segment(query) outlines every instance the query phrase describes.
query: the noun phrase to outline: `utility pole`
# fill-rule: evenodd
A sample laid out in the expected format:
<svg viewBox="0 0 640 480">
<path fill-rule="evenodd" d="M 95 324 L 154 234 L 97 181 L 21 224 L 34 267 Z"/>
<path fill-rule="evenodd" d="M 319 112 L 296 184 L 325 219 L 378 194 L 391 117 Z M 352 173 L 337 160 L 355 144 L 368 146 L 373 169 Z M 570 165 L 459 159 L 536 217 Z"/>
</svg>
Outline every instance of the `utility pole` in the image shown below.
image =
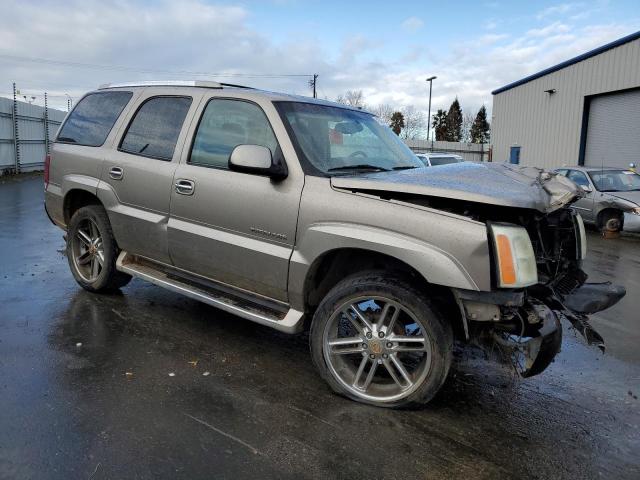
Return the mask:
<svg viewBox="0 0 640 480">
<path fill-rule="evenodd" d="M 309 81 L 309 83 L 312 88 L 313 94 L 313 98 L 317 98 L 317 92 L 316 90 L 318 74 L 313 74 L 313 79 Z"/>
<path fill-rule="evenodd" d="M 429 82 L 429 92 L 428 113 L 428 136 L 427 141 L 429 137 L 431 126 L 431 109 L 432 87 L 432 82 L 438 77 L 434 76 L 433 76 L 428 78 L 427 77 L 426 81 Z M 433 137 L 432 135 L 431 149 L 433 152 Z"/>
</svg>

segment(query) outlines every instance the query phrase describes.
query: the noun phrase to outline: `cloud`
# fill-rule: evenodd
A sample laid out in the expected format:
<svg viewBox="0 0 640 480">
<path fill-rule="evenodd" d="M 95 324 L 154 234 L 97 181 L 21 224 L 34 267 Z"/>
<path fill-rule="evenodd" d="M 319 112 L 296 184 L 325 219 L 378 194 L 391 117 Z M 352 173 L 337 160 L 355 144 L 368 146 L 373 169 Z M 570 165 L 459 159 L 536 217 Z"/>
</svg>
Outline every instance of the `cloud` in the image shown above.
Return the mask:
<svg viewBox="0 0 640 480">
<path fill-rule="evenodd" d="M 276 41 L 252 28 L 252 11 L 247 7 L 208 4 L 205 0 L 188 0 L 179 4 L 168 0 L 149 0 L 143 4 L 122 0 L 112 4 L 97 0 L 69 0 L 63 9 L 53 0 L 43 0 L 36 5 L 18 0 L 4 0 L 2 13 L 11 20 L 0 29 L 0 55 L 32 57 L 100 65 L 127 66 L 128 70 L 78 67 L 0 59 L 0 94 L 10 92 L 13 80 L 23 92 L 41 94 L 45 89 L 51 94 L 50 103 L 64 108 L 67 93 L 75 98 L 103 83 L 122 81 L 195 77 L 186 73 L 167 74 L 156 71 L 270 74 L 318 74 L 319 96 L 334 99 L 347 90 L 363 90 L 367 104 L 387 103 L 397 107 L 412 105 L 426 113 L 428 101 L 428 85 L 424 78 L 434 74 L 432 111 L 448 106 L 457 95 L 465 111 L 475 112 L 484 103 L 490 108 L 492 90 L 616 39 L 634 30 L 634 24 L 601 24 L 578 28 L 565 21 L 549 21 L 518 36 L 482 30 L 471 34 L 466 41 L 454 43 L 439 49 L 415 41 L 389 55 L 383 40 L 376 34 L 357 33 L 340 39 L 337 46 L 330 49 L 311 31 L 304 35 L 283 36 Z M 219 80 L 309 96 L 308 77 L 264 78 L 213 77 Z"/>
<path fill-rule="evenodd" d="M 417 17 L 413 16 L 406 19 L 402 22 L 401 27 L 407 31 L 414 32 L 420 29 L 424 26 L 424 21 Z"/>
<path fill-rule="evenodd" d="M 560 3 L 562 4 L 553 5 L 546 8 L 540 11 L 536 15 L 536 17 L 539 21 L 548 17 L 556 17 L 563 14 L 573 11 L 583 6 L 583 3 Z"/>
</svg>

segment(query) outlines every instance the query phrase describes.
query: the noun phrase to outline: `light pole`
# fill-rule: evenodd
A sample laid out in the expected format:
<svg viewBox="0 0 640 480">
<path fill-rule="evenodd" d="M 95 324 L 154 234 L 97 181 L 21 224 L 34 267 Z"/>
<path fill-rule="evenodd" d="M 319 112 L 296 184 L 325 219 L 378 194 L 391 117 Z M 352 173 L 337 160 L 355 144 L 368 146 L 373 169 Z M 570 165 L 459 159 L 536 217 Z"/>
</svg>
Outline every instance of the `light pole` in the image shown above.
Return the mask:
<svg viewBox="0 0 640 480">
<path fill-rule="evenodd" d="M 428 114 L 428 136 L 427 140 L 429 139 L 429 135 L 431 127 L 431 108 L 432 86 L 432 82 L 438 77 L 434 76 L 429 77 L 425 80 L 430 83 L 429 84 L 429 93 Z M 433 151 L 433 138 L 432 140 L 432 144 L 431 146 Z"/>
</svg>

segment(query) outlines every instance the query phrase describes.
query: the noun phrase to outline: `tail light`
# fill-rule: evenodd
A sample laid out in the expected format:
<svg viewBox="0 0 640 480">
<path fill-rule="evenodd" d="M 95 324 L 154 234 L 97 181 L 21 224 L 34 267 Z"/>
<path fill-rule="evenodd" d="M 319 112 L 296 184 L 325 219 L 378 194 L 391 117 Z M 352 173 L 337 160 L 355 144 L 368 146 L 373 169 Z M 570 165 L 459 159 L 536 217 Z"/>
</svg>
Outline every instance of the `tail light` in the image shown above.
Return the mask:
<svg viewBox="0 0 640 480">
<path fill-rule="evenodd" d="M 45 156 L 44 165 L 44 180 L 45 190 L 48 188 L 49 182 L 51 155 L 47 155 Z"/>
</svg>

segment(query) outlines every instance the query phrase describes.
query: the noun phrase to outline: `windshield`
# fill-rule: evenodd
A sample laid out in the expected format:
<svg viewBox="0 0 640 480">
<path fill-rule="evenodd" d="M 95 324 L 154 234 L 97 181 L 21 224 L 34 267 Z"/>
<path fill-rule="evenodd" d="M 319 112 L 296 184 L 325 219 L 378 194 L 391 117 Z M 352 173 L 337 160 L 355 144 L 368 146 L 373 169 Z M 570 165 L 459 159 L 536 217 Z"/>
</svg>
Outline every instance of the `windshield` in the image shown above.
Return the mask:
<svg viewBox="0 0 640 480">
<path fill-rule="evenodd" d="M 640 176 L 634 172 L 629 170 L 605 170 L 601 171 L 596 171 L 588 172 L 597 190 L 605 192 L 615 192 L 636 191 L 640 190 Z"/>
<path fill-rule="evenodd" d="M 336 107 L 305 103 L 291 102 L 278 102 L 278 106 L 285 122 L 288 124 L 297 144 L 313 167 L 324 174 L 353 173 L 359 171 L 383 171 L 422 167 L 421 163 L 404 143 L 387 127 L 379 123 L 375 117 L 367 113 Z"/>
<path fill-rule="evenodd" d="M 440 157 L 430 157 L 430 162 L 432 166 L 444 165 L 454 163 L 458 163 L 464 161 L 460 159 L 455 157 L 449 156 L 446 157 L 444 156 Z"/>
</svg>

